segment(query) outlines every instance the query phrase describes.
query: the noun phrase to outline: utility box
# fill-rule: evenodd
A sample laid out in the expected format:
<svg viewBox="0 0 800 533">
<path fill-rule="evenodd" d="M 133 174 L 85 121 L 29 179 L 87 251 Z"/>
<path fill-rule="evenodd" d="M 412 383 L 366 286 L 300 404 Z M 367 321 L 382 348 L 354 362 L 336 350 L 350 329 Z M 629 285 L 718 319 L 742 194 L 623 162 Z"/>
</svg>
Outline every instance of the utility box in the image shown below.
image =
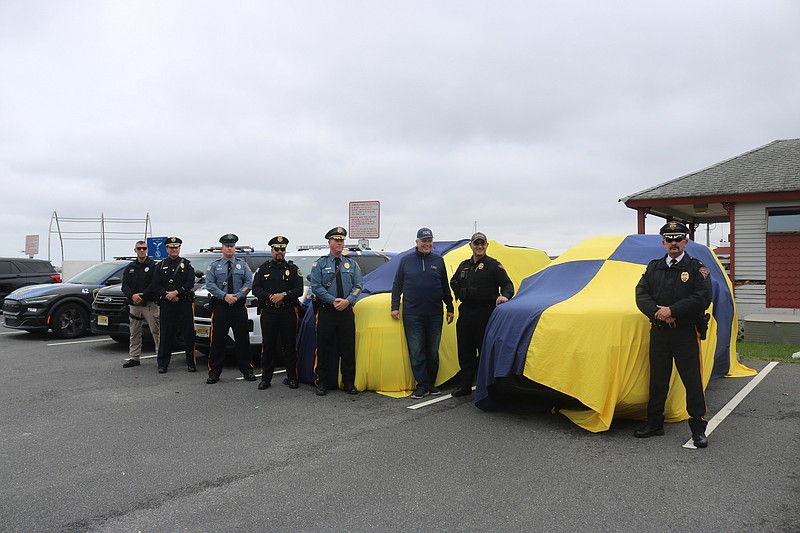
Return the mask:
<svg viewBox="0 0 800 533">
<path fill-rule="evenodd" d="M 744 341 L 749 342 L 756 342 L 786 344 L 800 344 L 800 316 L 796 315 L 776 314 L 752 314 L 744 317 Z"/>
</svg>

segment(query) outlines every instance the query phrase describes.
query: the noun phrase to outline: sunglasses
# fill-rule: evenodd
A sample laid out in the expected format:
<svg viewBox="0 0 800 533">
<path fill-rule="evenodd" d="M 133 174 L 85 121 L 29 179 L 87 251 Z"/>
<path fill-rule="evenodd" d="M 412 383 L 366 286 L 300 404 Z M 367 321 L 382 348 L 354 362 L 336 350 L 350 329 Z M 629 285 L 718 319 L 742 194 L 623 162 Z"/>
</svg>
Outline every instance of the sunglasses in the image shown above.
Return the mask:
<svg viewBox="0 0 800 533">
<path fill-rule="evenodd" d="M 135 249 L 138 251 L 146 251 L 147 249 L 147 247 L 136 247 Z"/>
<path fill-rule="evenodd" d="M 675 243 L 682 242 L 685 238 L 686 237 L 682 235 L 678 235 L 676 236 L 664 236 L 664 241 L 667 243 Z"/>
</svg>

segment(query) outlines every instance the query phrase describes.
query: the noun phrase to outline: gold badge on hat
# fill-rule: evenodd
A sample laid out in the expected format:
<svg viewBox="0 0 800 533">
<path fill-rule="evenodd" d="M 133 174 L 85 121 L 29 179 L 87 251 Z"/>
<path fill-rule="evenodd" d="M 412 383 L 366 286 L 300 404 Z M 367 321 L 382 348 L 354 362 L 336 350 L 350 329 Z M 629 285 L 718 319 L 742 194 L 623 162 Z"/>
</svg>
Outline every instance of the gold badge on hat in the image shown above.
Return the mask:
<svg viewBox="0 0 800 533">
<path fill-rule="evenodd" d="M 282 236 L 279 236 L 277 239 L 278 242 L 281 243 L 282 243 L 284 239 L 283 238 Z"/>
<path fill-rule="evenodd" d="M 345 230 L 341 227 L 338 227 L 337 230 L 338 233 L 343 233 L 344 231 Z"/>
<path fill-rule="evenodd" d="M 677 224 L 675 221 L 671 221 L 669 224 L 670 231 L 671 230 L 676 230 L 677 228 Z"/>
<path fill-rule="evenodd" d="M 688 272 L 685 271 L 681 273 L 681 281 L 684 282 L 684 283 L 688 281 L 690 277 Z"/>
</svg>

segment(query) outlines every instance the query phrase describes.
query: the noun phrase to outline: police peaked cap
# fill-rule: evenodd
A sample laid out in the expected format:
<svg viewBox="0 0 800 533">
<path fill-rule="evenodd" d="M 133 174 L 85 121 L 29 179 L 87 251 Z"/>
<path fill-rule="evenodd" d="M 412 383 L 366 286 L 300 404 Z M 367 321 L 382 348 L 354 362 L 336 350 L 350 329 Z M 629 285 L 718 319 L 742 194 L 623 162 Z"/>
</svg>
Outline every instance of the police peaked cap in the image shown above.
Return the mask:
<svg viewBox="0 0 800 533">
<path fill-rule="evenodd" d="M 337 227 L 330 230 L 326 233 L 325 238 L 326 239 L 344 240 L 348 232 L 342 227 Z"/>
<path fill-rule="evenodd" d="M 660 235 L 675 234 L 679 234 L 688 235 L 689 231 L 688 227 L 683 223 L 674 220 L 667 223 L 661 227 L 660 231 Z"/>
<path fill-rule="evenodd" d="M 179 237 L 173 236 L 166 239 L 165 246 L 168 247 L 177 247 L 181 246 L 182 242 L 182 241 Z"/>
<path fill-rule="evenodd" d="M 276 236 L 269 240 L 268 244 L 270 247 L 281 248 L 285 248 L 289 241 L 286 237 L 278 235 L 280 236 Z"/>
<path fill-rule="evenodd" d="M 220 236 L 219 242 L 224 245 L 234 246 L 237 243 L 239 239 L 237 235 L 230 233 Z"/>
</svg>

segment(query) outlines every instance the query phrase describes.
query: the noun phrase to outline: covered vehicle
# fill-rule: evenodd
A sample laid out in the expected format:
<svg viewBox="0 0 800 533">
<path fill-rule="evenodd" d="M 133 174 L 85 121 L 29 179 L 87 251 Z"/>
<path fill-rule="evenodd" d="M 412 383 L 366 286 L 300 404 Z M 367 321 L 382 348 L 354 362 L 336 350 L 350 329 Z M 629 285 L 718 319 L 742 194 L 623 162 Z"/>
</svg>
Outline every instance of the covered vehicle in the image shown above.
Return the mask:
<svg viewBox="0 0 800 533">
<path fill-rule="evenodd" d="M 495 407 L 510 395 L 516 398 L 525 393 L 538 398 L 544 396 L 568 407 L 560 411 L 581 428 L 594 432 L 608 430 L 614 418 L 645 419 L 649 389 L 649 320 L 638 310 L 635 300 L 635 288 L 648 262 L 666 255 L 659 235 L 632 235 L 592 238 L 567 251 L 546 268 L 524 280 L 515 298 L 497 309 L 488 323 L 482 351 L 475 400 L 477 406 L 486 409 Z M 708 247 L 690 241 L 685 249 L 687 253 L 703 262 L 710 270 L 713 292 L 707 336 L 701 345 L 701 365 L 704 389 L 710 379 L 725 376 L 749 376 L 755 373 L 736 360 L 737 317 L 731 282 L 718 260 Z M 674 370 L 665 409 L 666 421 L 686 420 L 685 388 Z"/>
<path fill-rule="evenodd" d="M 354 307 L 356 330 L 356 387 L 360 390 L 372 390 L 396 397 L 408 396 L 415 387 L 415 380 L 411 369 L 402 321 L 390 317 L 392 285 L 401 257 L 414 252 L 412 247 L 365 277 L 363 291 Z M 538 271 L 550 263 L 550 259 L 544 251 L 528 248 L 507 246 L 494 241 L 489 241 L 488 255 L 497 259 L 502 263 L 516 288 L 525 277 Z M 300 381 L 313 384 L 316 344 L 315 317 L 311 308 L 303 318 L 298 343 Z M 441 384 L 454 377 L 458 369 L 455 321 L 450 325 L 443 326 L 440 348 L 440 364 L 436 384 Z M 434 242 L 434 252 L 443 256 L 448 272 L 448 279 L 453 275 L 458 265 L 472 255 L 468 238 L 463 240 Z M 330 388 L 337 388 L 336 372 L 331 372 Z M 335 351 L 326 355 L 332 362 Z M 459 314 L 456 306 L 456 320 Z"/>
<path fill-rule="evenodd" d="M 128 260 L 112 260 L 96 264 L 80 272 L 64 283 L 31 285 L 16 290 L 7 296 L 3 304 L 6 327 L 25 330 L 30 332 L 51 330 L 61 338 L 75 338 L 88 332 L 91 313 L 91 306 L 95 291 L 101 287 L 121 284 L 123 270 L 129 262 Z"/>
</svg>

